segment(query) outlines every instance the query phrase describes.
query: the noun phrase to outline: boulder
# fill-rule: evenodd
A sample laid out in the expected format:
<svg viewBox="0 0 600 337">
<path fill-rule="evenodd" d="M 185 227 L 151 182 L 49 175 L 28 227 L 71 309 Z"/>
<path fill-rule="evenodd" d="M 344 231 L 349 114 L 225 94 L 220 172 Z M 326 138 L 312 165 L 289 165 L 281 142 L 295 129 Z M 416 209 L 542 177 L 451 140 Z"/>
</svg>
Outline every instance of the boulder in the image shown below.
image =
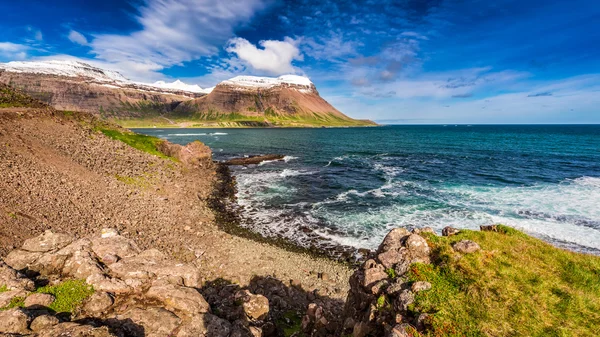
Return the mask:
<svg viewBox="0 0 600 337">
<path fill-rule="evenodd" d="M 411 233 L 407 229 L 403 227 L 398 227 L 400 228 L 395 228 L 390 231 L 386 236 L 383 241 L 378 248 L 378 252 L 382 252 L 402 247 L 402 240 Z"/>
<path fill-rule="evenodd" d="M 38 259 L 42 256 L 42 252 L 30 252 L 18 249 L 12 251 L 8 254 L 4 260 L 4 262 L 14 269 L 18 270 L 22 270 L 26 269 Z"/>
<path fill-rule="evenodd" d="M 366 289 L 370 289 L 376 283 L 380 281 L 388 278 L 388 275 L 385 270 L 384 266 L 380 264 L 373 260 L 367 260 L 363 266 L 363 273 L 362 286 Z"/>
<path fill-rule="evenodd" d="M 397 306 L 398 310 L 403 311 L 407 311 L 409 305 L 413 303 L 414 303 L 414 294 L 411 290 L 406 289 L 402 291 L 401 291 L 397 299 Z"/>
<path fill-rule="evenodd" d="M 191 319 L 182 326 L 176 336 L 179 337 L 228 337 L 231 330 L 231 323 L 216 316 L 210 314 L 194 315 Z"/>
<path fill-rule="evenodd" d="M 448 226 L 444 228 L 443 227 L 442 234 L 444 236 L 452 236 L 458 234 L 460 231 L 458 229 Z"/>
<path fill-rule="evenodd" d="M 130 287 L 123 281 L 117 278 L 111 278 L 106 276 L 102 274 L 93 274 L 86 278 L 86 283 L 87 283 L 93 286 L 95 290 L 103 291 L 108 292 L 120 294 L 133 292 L 133 289 Z"/>
<path fill-rule="evenodd" d="M 409 251 L 411 256 L 414 259 L 428 259 L 431 251 L 429 246 L 428 246 L 427 242 L 424 238 L 417 234 L 412 234 L 405 240 L 405 245 Z"/>
<path fill-rule="evenodd" d="M 476 252 L 480 250 L 482 248 L 476 242 L 469 240 L 461 240 L 453 245 L 453 249 L 457 252 L 465 254 L 468 254 Z"/>
<path fill-rule="evenodd" d="M 414 228 L 412 231 L 413 235 L 414 234 L 428 233 L 435 234 L 435 231 L 430 227 L 424 227 L 422 228 Z"/>
<path fill-rule="evenodd" d="M 74 240 L 70 235 L 58 233 L 55 233 L 47 229 L 43 234 L 33 238 L 26 240 L 22 246 L 22 250 L 33 252 L 48 252 L 57 250 L 62 248 L 66 246 Z"/>
<path fill-rule="evenodd" d="M 103 274 L 104 272 L 91 249 L 86 247 L 79 250 L 74 251 L 72 255 L 66 261 L 63 268 L 62 273 L 64 275 L 73 277 L 79 279 L 86 279 L 92 275 Z"/>
<path fill-rule="evenodd" d="M 423 281 L 416 281 L 418 282 L 414 282 L 411 287 L 412 292 L 416 293 L 421 291 L 425 291 L 431 289 L 432 287 L 431 283 Z"/>
<path fill-rule="evenodd" d="M 136 308 L 130 310 L 122 314 L 116 316 L 116 320 L 122 323 L 123 327 L 129 332 L 129 335 L 137 337 L 159 337 L 172 336 L 176 334 L 177 329 L 181 324 L 181 319 L 171 312 L 162 308 L 151 307 L 146 309 Z"/>
<path fill-rule="evenodd" d="M 34 282 L 27 278 L 21 273 L 14 269 L 6 263 L 0 260 L 0 286 L 5 286 L 9 290 L 27 290 L 31 291 L 35 289 Z"/>
<path fill-rule="evenodd" d="M 28 292 L 24 290 L 20 289 L 16 290 L 12 290 L 0 293 L 0 308 L 8 306 L 12 301 L 14 299 L 18 297 L 19 297 L 23 298 L 27 296 Z"/>
<path fill-rule="evenodd" d="M 59 319 L 53 316 L 44 314 L 44 315 L 37 316 L 31 323 L 30 325 L 30 329 L 37 332 L 38 331 L 46 330 L 58 324 L 59 324 Z"/>
<path fill-rule="evenodd" d="M 42 308 L 50 306 L 55 300 L 54 296 L 50 294 L 38 293 L 34 293 L 27 297 L 24 301 L 24 303 L 25 307 L 30 308 Z"/>
<path fill-rule="evenodd" d="M 85 325 L 72 322 L 67 322 L 63 323 L 60 323 L 51 327 L 47 329 L 42 329 L 37 336 L 40 337 L 86 337 L 115 337 L 117 336 L 111 333 L 108 327 L 96 327 L 89 325 Z"/>
<path fill-rule="evenodd" d="M 147 297 L 159 300 L 164 303 L 167 309 L 173 309 L 184 313 L 191 316 L 210 312 L 210 306 L 199 292 L 192 288 L 178 286 L 171 284 L 153 285 L 146 294 Z"/>
<path fill-rule="evenodd" d="M 243 310 L 249 320 L 263 320 L 267 318 L 270 310 L 269 305 L 269 301 L 265 296 L 259 295 L 255 295 L 246 290 L 240 290 L 235 295 L 235 300 L 242 303 Z"/>
<path fill-rule="evenodd" d="M 0 333 L 15 334 L 24 334 L 28 333 L 29 329 L 28 330 L 29 317 L 22 309 L 18 308 L 14 308 L 4 311 L 0 311 Z"/>
<path fill-rule="evenodd" d="M 87 300 L 82 309 L 87 313 L 94 315 L 97 315 L 102 313 L 109 309 L 114 303 L 114 299 L 109 293 L 103 292 L 96 292 Z"/>
<path fill-rule="evenodd" d="M 92 249 L 95 254 L 99 257 L 103 257 L 109 255 L 114 255 L 121 259 L 133 257 L 140 253 L 139 247 L 131 240 L 122 236 L 118 235 L 108 235 L 110 236 L 96 238 L 92 240 Z"/>
</svg>

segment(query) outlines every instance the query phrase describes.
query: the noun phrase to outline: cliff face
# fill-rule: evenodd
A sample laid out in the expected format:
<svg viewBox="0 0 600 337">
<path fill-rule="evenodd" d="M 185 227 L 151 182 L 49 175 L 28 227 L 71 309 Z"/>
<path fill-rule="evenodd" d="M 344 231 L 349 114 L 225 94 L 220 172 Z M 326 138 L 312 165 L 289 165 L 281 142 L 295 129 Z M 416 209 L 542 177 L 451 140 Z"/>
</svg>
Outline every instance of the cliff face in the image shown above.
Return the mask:
<svg viewBox="0 0 600 337">
<path fill-rule="evenodd" d="M 105 117 L 141 117 L 154 114 L 167 113 L 183 101 L 191 100 L 196 94 L 181 92 L 166 93 L 137 88 L 133 85 L 120 87 L 112 84 L 98 83 L 85 78 L 60 76 L 45 74 L 17 73 L 0 70 L 0 83 L 8 84 L 23 91 L 29 95 L 49 104 L 58 110 L 79 111 L 99 114 Z"/>
<path fill-rule="evenodd" d="M 313 124 L 339 124 L 352 125 L 362 123 L 366 125 L 374 123 L 367 121 L 357 121 L 343 114 L 320 96 L 315 86 L 307 78 L 296 76 L 285 76 L 275 79 L 244 76 L 246 77 L 237 77 L 221 83 L 214 88 L 210 94 L 186 102 L 178 106 L 174 111 L 174 115 L 190 115 L 197 119 L 210 121 L 219 119 L 236 120 L 264 121 L 266 123 L 276 124 L 280 122 L 293 122 Z"/>
</svg>

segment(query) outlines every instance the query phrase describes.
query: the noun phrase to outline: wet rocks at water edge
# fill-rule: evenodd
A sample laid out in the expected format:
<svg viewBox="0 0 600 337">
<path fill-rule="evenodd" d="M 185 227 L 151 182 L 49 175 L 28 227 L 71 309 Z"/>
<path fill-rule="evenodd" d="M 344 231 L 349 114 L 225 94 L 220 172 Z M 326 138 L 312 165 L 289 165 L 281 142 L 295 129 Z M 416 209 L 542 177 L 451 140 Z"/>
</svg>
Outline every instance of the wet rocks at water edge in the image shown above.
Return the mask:
<svg viewBox="0 0 600 337">
<path fill-rule="evenodd" d="M 237 158 L 233 158 L 223 162 L 223 164 L 228 165 L 246 165 L 259 164 L 265 161 L 279 161 L 284 160 L 285 156 L 281 155 L 273 154 L 269 154 L 265 155 L 260 155 L 244 157 Z"/>
<path fill-rule="evenodd" d="M 7 334 L 43 337 L 58 336 L 93 336 L 98 337 L 121 336 L 172 336 L 185 337 L 270 336 L 275 332 L 274 325 L 271 321 L 269 299 L 242 288 L 235 296 L 234 310 L 238 315 L 227 313 L 215 313 L 200 292 L 201 285 L 199 265 L 174 261 L 156 249 L 142 250 L 132 240 L 120 235 L 115 229 L 104 229 L 97 237 L 77 239 L 65 234 L 48 231 L 37 237 L 27 240 L 21 248 L 11 251 L 4 261 L 0 260 L 0 284 L 7 289 L 0 293 L 0 298 L 8 301 L 0 306 L 5 307 L 16 298 L 21 299 L 23 308 L 16 308 L 0 311 L 0 335 Z M 55 301 L 65 301 L 60 292 L 55 295 L 35 292 L 35 283 L 46 283 L 57 286 L 74 279 L 85 280 L 85 288 L 94 292 L 75 306 L 70 316 L 56 313 L 50 309 Z M 110 261 L 105 261 L 105 256 L 111 256 Z M 221 296 L 220 301 L 229 300 Z"/>
</svg>

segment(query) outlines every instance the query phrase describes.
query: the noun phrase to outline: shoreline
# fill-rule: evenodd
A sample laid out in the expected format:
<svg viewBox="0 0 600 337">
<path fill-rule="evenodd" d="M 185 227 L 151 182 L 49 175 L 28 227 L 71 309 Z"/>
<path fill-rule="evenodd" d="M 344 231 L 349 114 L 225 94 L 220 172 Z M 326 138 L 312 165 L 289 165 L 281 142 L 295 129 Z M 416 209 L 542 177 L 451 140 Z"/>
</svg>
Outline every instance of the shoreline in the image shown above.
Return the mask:
<svg viewBox="0 0 600 337">
<path fill-rule="evenodd" d="M 266 243 L 286 250 L 293 253 L 307 254 L 315 258 L 322 259 L 326 259 L 352 267 L 357 266 L 363 261 L 363 257 L 367 256 L 370 251 L 356 249 L 356 248 L 338 245 L 331 249 L 325 249 L 317 246 L 305 247 L 291 240 L 279 237 L 272 237 L 264 236 L 241 224 L 244 220 L 243 215 L 243 211 L 236 201 L 237 185 L 236 178 L 232 174 L 228 166 L 224 163 L 215 162 L 216 168 L 215 167 L 216 176 L 212 191 L 208 201 L 208 205 L 213 212 L 215 217 L 215 223 L 220 229 L 229 234 L 235 235 L 261 243 Z M 362 257 L 358 257 L 359 253 Z"/>
</svg>

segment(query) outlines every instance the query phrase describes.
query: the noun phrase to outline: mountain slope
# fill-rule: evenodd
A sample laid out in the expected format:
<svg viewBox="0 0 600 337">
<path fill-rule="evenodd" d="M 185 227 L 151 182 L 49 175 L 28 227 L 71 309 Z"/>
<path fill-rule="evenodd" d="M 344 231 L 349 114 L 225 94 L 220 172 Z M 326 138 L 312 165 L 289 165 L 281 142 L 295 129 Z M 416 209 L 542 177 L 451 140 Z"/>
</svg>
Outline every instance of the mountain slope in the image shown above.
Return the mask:
<svg viewBox="0 0 600 337">
<path fill-rule="evenodd" d="M 345 115 L 335 108 L 320 96 L 314 84 L 306 77 L 288 75 L 275 78 L 244 76 L 239 76 L 220 83 L 208 95 L 188 101 L 178 106 L 172 114 L 175 117 L 189 117 L 195 120 L 218 123 L 228 122 L 234 124 L 249 125 L 260 124 L 278 126 L 345 126 L 376 125 L 369 121 L 355 120 Z"/>
</svg>

